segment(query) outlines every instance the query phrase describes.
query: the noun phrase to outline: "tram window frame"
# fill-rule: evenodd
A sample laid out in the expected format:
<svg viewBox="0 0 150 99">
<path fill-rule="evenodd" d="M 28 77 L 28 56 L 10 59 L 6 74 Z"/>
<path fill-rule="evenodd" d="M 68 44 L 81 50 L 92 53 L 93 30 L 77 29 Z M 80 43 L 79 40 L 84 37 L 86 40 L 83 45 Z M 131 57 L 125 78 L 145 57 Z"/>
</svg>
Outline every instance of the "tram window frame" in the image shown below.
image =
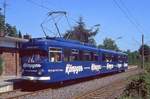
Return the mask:
<svg viewBox="0 0 150 99">
<path fill-rule="evenodd" d="M 59 47 L 49 47 L 49 60 L 50 62 L 62 62 L 62 48 L 59 48 Z M 51 56 L 52 53 L 55 53 L 55 55 L 57 55 L 57 56 L 53 56 L 53 57 Z M 58 57 L 58 56 L 60 56 Z M 52 59 L 53 58 L 53 59 Z"/>
</svg>

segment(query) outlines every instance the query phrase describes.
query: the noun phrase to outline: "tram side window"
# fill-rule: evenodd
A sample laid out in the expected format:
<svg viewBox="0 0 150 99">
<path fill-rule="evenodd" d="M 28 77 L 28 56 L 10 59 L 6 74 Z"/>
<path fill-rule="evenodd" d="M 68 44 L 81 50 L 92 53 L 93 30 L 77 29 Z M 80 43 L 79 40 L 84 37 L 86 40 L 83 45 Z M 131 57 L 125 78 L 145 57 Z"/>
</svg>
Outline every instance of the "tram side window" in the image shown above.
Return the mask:
<svg viewBox="0 0 150 99">
<path fill-rule="evenodd" d="M 123 62 L 127 62 L 127 56 L 123 55 Z"/>
<path fill-rule="evenodd" d="M 111 54 L 103 53 L 102 56 L 102 61 L 105 62 L 112 62 L 113 60 L 113 58 Z"/>
<path fill-rule="evenodd" d="M 93 53 L 93 61 L 98 61 L 98 53 Z"/>
<path fill-rule="evenodd" d="M 118 58 L 118 62 L 123 62 L 123 59 L 121 55 L 119 55 Z"/>
<path fill-rule="evenodd" d="M 63 56 L 64 61 L 68 62 L 71 61 L 71 50 L 67 48 L 65 48 L 64 51 L 64 58 Z"/>
<path fill-rule="evenodd" d="M 103 52 L 102 57 L 102 61 L 105 62 L 105 54 Z"/>
<path fill-rule="evenodd" d="M 49 58 L 50 62 L 60 62 L 61 60 L 62 53 L 62 49 L 60 48 L 49 48 Z"/>
<path fill-rule="evenodd" d="M 113 55 L 109 54 L 107 56 L 107 62 L 112 62 L 113 60 L 112 56 Z"/>
<path fill-rule="evenodd" d="M 72 50 L 72 54 L 71 52 L 72 56 L 71 55 L 72 59 L 70 60 L 74 61 L 78 61 L 79 59 L 79 50 L 73 49 Z"/>
<path fill-rule="evenodd" d="M 83 54 L 83 61 L 91 61 L 91 52 L 87 51 L 84 51 Z"/>
<path fill-rule="evenodd" d="M 79 50 L 79 61 L 83 61 L 84 60 L 83 53 L 85 53 L 81 50 Z"/>
<path fill-rule="evenodd" d="M 73 61 L 78 61 L 79 59 L 79 50 L 75 49 L 71 49 L 65 48 L 64 51 L 64 61 L 68 62 Z"/>
<path fill-rule="evenodd" d="M 118 62 L 118 56 L 117 55 L 113 55 L 112 59 L 113 57 L 113 62 Z"/>
<path fill-rule="evenodd" d="M 129 57 L 125 56 L 125 62 L 128 62 L 128 58 Z"/>
</svg>

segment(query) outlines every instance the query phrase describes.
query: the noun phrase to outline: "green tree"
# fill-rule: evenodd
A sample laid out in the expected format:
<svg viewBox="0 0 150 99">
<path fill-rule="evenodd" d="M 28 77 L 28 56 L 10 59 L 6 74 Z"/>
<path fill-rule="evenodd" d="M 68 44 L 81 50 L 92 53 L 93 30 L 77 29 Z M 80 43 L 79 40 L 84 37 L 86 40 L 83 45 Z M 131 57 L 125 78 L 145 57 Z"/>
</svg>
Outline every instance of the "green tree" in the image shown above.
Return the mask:
<svg viewBox="0 0 150 99">
<path fill-rule="evenodd" d="M 6 35 L 14 37 L 18 37 L 18 33 L 16 27 L 15 26 L 11 26 L 11 25 L 7 23 L 6 26 L 6 30 L 8 34 Z"/>
<path fill-rule="evenodd" d="M 98 45 L 98 48 L 100 48 L 112 50 L 119 51 L 119 49 L 117 45 L 114 40 L 113 40 L 110 38 L 105 38 L 103 42 L 103 44 Z"/>
<path fill-rule="evenodd" d="M 0 9 L 0 33 L 5 32 L 3 31 L 4 30 L 4 16 L 2 14 Z M 0 8 L 1 9 L 1 8 Z"/>
<path fill-rule="evenodd" d="M 139 51 L 139 52 L 142 57 L 142 50 L 144 50 L 144 53 L 145 61 L 150 61 L 150 46 L 149 46 L 145 44 L 142 46 L 140 46 Z"/>
<path fill-rule="evenodd" d="M 0 9 L 0 33 L 5 33 L 5 35 L 12 36 L 12 37 L 18 37 L 19 36 L 19 32 L 17 31 L 16 27 L 9 24 L 7 22 L 6 25 L 4 25 L 4 15 L 2 13 Z M 0 8 L 1 9 L 1 8 Z M 5 29 L 5 30 L 4 30 Z M 21 32 L 20 33 L 21 33 Z"/>
<path fill-rule="evenodd" d="M 132 52 L 129 50 L 125 51 L 125 52 L 128 56 L 128 63 L 131 65 L 140 65 L 140 56 L 138 51 L 134 51 Z"/>
<path fill-rule="evenodd" d="M 85 43 L 89 43 L 95 45 L 96 45 L 96 43 L 94 39 L 94 36 L 96 36 L 97 32 L 98 34 L 99 28 L 93 29 L 94 28 L 88 29 L 86 27 L 85 22 L 84 22 L 82 17 L 80 17 L 78 22 L 77 23 L 76 27 L 75 25 L 72 30 L 68 30 L 64 35 L 64 38 L 68 39 L 77 40 Z"/>
</svg>

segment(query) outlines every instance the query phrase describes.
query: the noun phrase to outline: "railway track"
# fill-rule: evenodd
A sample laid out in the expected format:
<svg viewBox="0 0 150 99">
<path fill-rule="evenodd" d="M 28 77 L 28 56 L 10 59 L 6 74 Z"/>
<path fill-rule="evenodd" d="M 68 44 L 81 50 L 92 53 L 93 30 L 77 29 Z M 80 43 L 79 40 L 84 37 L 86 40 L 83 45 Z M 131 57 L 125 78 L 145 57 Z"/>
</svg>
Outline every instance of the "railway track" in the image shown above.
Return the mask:
<svg viewBox="0 0 150 99">
<path fill-rule="evenodd" d="M 67 86 L 63 88 L 59 88 L 55 89 L 49 88 L 44 89 L 31 92 L 29 92 L 21 91 L 20 89 L 16 90 L 15 90 L 11 92 L 0 94 L 0 99 L 27 99 L 25 98 L 30 99 L 42 99 L 40 98 L 47 99 L 53 99 L 61 97 L 63 98 L 60 99 L 66 99 L 64 98 L 63 97 L 63 95 L 66 95 L 67 98 L 68 96 L 72 98 L 73 97 L 75 96 L 69 94 L 68 95 L 69 91 L 65 93 L 65 90 L 66 91 L 72 88 L 72 86 L 76 86 L 76 85 L 81 86 L 77 84 L 75 85 L 72 85 L 71 88 L 68 86 Z M 75 97 L 75 99 L 110 99 L 106 97 L 110 96 L 109 97 L 114 97 L 114 93 L 115 95 L 117 90 L 119 96 L 119 93 L 121 93 L 121 90 L 122 92 L 125 86 L 128 82 L 125 78 L 123 79 L 122 79 L 113 83 L 108 86 L 109 85 L 104 86 L 99 89 L 88 91 L 87 92 L 83 94 L 82 92 L 81 95 L 77 94 L 78 95 L 74 94 L 74 95 L 78 97 Z M 115 75 L 119 75 L 123 74 L 122 75 L 126 73 L 126 74 L 130 73 L 134 73 L 131 71 L 137 71 L 136 67 L 130 69 L 124 73 L 115 74 Z M 103 78 L 103 79 L 108 78 L 110 77 L 108 76 L 104 77 Z M 76 90 L 80 90 L 75 88 L 74 91 L 75 94 L 75 89 Z M 99 98 L 103 96 L 105 98 Z M 112 75 L 109 76 L 112 77 Z M 83 83 L 82 81 L 81 85 Z M 101 79 L 100 77 L 99 79 Z M 64 93 L 62 93 L 63 91 Z M 112 99 L 114 98 L 110 98 Z"/>
<path fill-rule="evenodd" d="M 122 93 L 124 90 L 126 86 L 130 81 L 126 79 L 121 79 L 123 80 L 116 81 L 111 84 L 112 85 L 107 85 L 102 87 L 95 90 L 90 91 L 84 94 L 82 94 L 74 98 L 75 99 L 117 99 L 117 97 L 119 97 Z M 131 71 L 135 69 L 136 67 L 137 69 L 136 65 L 135 67 L 129 68 L 130 69 L 127 71 Z"/>
<path fill-rule="evenodd" d="M 0 94 L 0 99 L 5 99 L 11 97 L 13 97 L 15 95 L 21 95 L 26 93 L 30 93 L 28 92 L 22 92 L 21 89 L 16 89 L 16 90 L 5 92 Z"/>
<path fill-rule="evenodd" d="M 33 97 L 37 95 L 41 95 L 39 94 L 49 91 L 51 89 L 43 89 L 45 90 L 40 90 L 32 92 L 19 92 L 15 94 L 12 96 L 7 96 L 1 99 L 25 99 L 24 98 L 26 99 L 28 96 L 33 96 Z M 0 96 L 0 99 L 2 98 Z"/>
<path fill-rule="evenodd" d="M 129 82 L 125 80 L 121 80 L 121 81 L 114 82 L 113 84 L 106 86 L 103 87 L 99 89 L 97 89 L 93 91 L 86 93 L 88 94 L 81 95 L 77 97 L 74 98 L 77 99 L 114 99 L 119 96 L 120 96 L 120 95 L 123 91 L 124 90 L 127 83 L 129 83 Z"/>
</svg>

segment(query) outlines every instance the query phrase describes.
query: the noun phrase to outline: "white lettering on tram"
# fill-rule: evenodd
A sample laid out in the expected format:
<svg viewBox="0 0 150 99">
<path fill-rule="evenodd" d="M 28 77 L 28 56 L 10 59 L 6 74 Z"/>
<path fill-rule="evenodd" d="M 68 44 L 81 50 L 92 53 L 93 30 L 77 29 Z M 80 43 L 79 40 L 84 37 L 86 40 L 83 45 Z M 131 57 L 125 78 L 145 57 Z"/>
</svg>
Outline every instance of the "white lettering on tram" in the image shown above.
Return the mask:
<svg viewBox="0 0 150 99">
<path fill-rule="evenodd" d="M 124 63 L 124 67 L 128 67 L 128 63 Z"/>
<path fill-rule="evenodd" d="M 77 74 L 78 74 L 78 73 L 83 71 L 83 66 L 79 65 L 81 66 L 73 66 L 72 64 L 68 64 L 67 63 L 65 72 L 68 74 L 72 72 L 72 73 Z"/>
<path fill-rule="evenodd" d="M 84 67 L 84 70 L 90 69 L 89 70 L 92 68 L 88 67 Z"/>
<path fill-rule="evenodd" d="M 48 69 L 48 72 L 63 72 L 63 69 Z"/>
<path fill-rule="evenodd" d="M 120 68 L 122 67 L 122 64 L 117 64 L 117 67 Z"/>
<path fill-rule="evenodd" d="M 101 65 L 92 64 L 91 66 L 91 70 L 94 71 L 98 71 L 102 68 Z"/>
<path fill-rule="evenodd" d="M 112 64 L 107 63 L 106 67 L 108 68 L 106 69 L 111 69 L 115 66 Z"/>
<path fill-rule="evenodd" d="M 25 63 L 24 65 L 23 63 L 23 67 L 26 68 L 38 68 L 42 66 L 39 64 L 29 64 Z"/>
</svg>

